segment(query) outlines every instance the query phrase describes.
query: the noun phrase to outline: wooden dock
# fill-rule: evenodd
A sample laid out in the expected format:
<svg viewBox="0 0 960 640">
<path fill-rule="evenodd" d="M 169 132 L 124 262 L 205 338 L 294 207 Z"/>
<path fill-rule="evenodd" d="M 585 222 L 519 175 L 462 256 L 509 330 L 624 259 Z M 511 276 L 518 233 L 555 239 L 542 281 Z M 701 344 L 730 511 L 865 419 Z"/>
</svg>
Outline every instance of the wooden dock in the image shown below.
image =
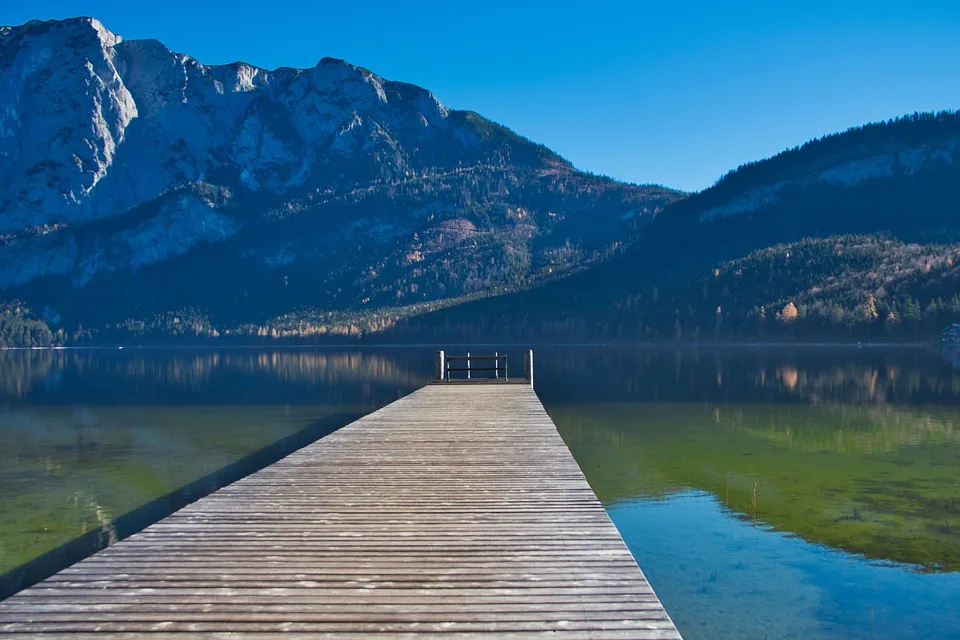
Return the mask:
<svg viewBox="0 0 960 640">
<path fill-rule="evenodd" d="M 266 468 L 213 493 L 132 536 L 0 603 L 0 638 L 45 636 L 148 637 L 295 638 L 586 638 L 677 639 L 680 635 L 600 504 L 529 384 L 465 384 L 435 383 L 394 402 Z"/>
</svg>

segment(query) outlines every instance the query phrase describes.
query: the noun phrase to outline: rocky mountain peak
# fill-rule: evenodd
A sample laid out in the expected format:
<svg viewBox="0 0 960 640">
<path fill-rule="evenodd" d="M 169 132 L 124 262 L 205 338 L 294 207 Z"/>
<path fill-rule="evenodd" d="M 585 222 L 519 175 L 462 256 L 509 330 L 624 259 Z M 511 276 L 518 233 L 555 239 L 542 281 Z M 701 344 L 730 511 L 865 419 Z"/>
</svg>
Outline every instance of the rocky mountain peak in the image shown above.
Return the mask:
<svg viewBox="0 0 960 640">
<path fill-rule="evenodd" d="M 155 309 L 183 304 L 182 294 L 237 317 L 294 304 L 343 306 L 426 302 L 502 286 L 519 286 L 541 273 L 556 274 L 611 253 L 677 194 L 665 189 L 635 187 L 581 174 L 558 155 L 473 112 L 449 110 L 428 89 L 387 78 L 343 60 L 325 57 L 309 69 L 265 69 L 243 62 L 209 66 L 154 39 L 124 40 L 90 17 L 5 27 L 0 41 L 0 290 L 64 310 L 66 317 L 87 312 L 86 295 L 113 296 L 119 289 L 142 314 L 141 301 L 149 299 Z M 277 281 L 290 299 L 275 297 Z M 471 234 L 451 233 L 448 228 L 471 228 Z"/>
<path fill-rule="evenodd" d="M 156 40 L 124 40 L 90 17 L 53 21 L 34 21 L 5 29 L 0 54 L 0 233 L 15 233 L 42 226 L 75 224 L 120 214 L 167 191 L 216 176 L 224 186 L 277 193 L 303 188 L 381 179 L 441 162 L 435 151 L 451 144 L 467 150 L 475 163 L 502 147 L 527 144 L 515 138 L 503 138 L 481 146 L 470 122 L 448 126 L 449 112 L 430 91 L 407 83 L 389 81 L 368 70 L 334 58 L 324 58 L 313 68 L 267 70 L 241 62 L 225 65 L 205 65 L 187 55 L 175 53 Z M 361 152 L 367 157 L 352 168 L 350 177 L 333 170 L 336 156 L 352 157 Z M 340 137 L 365 135 L 364 146 Z"/>
<path fill-rule="evenodd" d="M 79 16 L 65 19 L 41 20 L 31 20 L 19 26 L 0 26 L 0 34 L 10 39 L 19 38 L 41 38 L 39 37 L 70 39 L 74 44 L 79 40 L 96 38 L 105 47 L 112 47 L 122 41 L 122 37 L 110 31 L 96 18 L 88 16 Z"/>
<path fill-rule="evenodd" d="M 138 115 L 136 105 L 115 66 L 116 46 L 122 40 L 93 18 L 75 18 L 61 21 L 34 21 L 8 31 L 0 44 L 0 210 L 0 232 L 47 224 L 54 220 L 65 222 L 90 216 L 90 198 L 98 184 L 105 178 L 124 139 L 127 126 Z"/>
</svg>

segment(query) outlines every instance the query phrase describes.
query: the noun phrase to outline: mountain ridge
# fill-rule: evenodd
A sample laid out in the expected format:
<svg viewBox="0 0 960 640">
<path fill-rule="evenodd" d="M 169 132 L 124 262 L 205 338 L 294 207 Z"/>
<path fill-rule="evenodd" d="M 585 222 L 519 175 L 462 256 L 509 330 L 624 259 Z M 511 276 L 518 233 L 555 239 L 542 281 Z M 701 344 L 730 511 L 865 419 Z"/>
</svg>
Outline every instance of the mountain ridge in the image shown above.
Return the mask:
<svg viewBox="0 0 960 640">
<path fill-rule="evenodd" d="M 446 109 L 428 89 L 382 77 L 338 59 L 323 57 L 314 68 L 264 70 L 242 62 L 207 66 L 154 40 L 123 40 L 91 18 L 40 23 L 0 33 L 0 100 L 0 170 L 0 208 L 0 317 L 0 341 L 129 340 L 321 340 L 370 337 L 388 341 L 539 340 L 714 341 L 774 339 L 919 339 L 960 318 L 960 211 L 954 201 L 960 174 L 960 112 L 917 113 L 832 134 L 732 170 L 703 192 L 687 194 L 656 185 L 630 185 L 577 170 L 560 155 L 472 112 Z M 34 109 L 20 109 L 36 94 L 47 102 Z M 34 123 L 10 118 L 20 112 L 41 117 Z"/>
<path fill-rule="evenodd" d="M 308 306 L 332 311 L 438 302 L 505 288 L 522 288 L 547 275 L 554 276 L 606 258 L 633 242 L 655 213 L 683 194 L 658 186 L 635 186 L 580 172 L 558 154 L 472 112 L 447 109 L 430 91 L 409 83 L 395 82 L 335 58 L 323 58 L 314 68 L 265 70 L 244 63 L 205 65 L 154 40 L 123 40 L 92 18 L 40 22 L 4 29 L 0 41 L 0 295 L 38 309 L 50 306 L 69 325 L 101 326 L 200 304 L 216 323 L 237 325 Z"/>
<path fill-rule="evenodd" d="M 617 258 L 539 289 L 513 294 L 501 300 L 482 300 L 399 323 L 393 337 L 397 340 L 475 339 L 491 329 L 471 320 L 480 317 L 501 318 L 500 340 L 699 342 L 778 340 L 829 341 L 920 341 L 934 338 L 947 323 L 960 322 L 960 281 L 954 265 L 960 245 L 960 208 L 956 203 L 956 185 L 960 183 L 960 111 L 914 114 L 833 134 L 731 172 L 710 188 L 669 205 L 646 226 L 638 242 Z M 874 171 L 858 180 L 815 179 L 841 165 L 885 155 L 887 164 L 867 163 Z M 759 190 L 772 195 L 755 206 L 727 215 L 709 215 L 711 211 Z M 901 157 L 924 159 L 913 163 L 900 162 Z M 794 182 L 785 185 L 785 172 Z"/>
</svg>

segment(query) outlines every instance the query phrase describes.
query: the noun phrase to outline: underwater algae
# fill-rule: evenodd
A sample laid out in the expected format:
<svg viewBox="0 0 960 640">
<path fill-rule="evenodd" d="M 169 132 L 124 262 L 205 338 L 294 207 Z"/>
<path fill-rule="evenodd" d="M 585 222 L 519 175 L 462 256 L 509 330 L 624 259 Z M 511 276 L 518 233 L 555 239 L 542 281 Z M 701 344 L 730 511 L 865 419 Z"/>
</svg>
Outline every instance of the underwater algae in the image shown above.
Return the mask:
<svg viewBox="0 0 960 640">
<path fill-rule="evenodd" d="M 960 431 L 960 411 L 941 407 L 931 411 L 890 406 L 738 405 L 630 403 L 559 403 L 547 408 L 598 496 L 608 505 L 636 497 L 663 497 L 692 488 L 710 492 L 736 517 L 875 560 L 915 565 L 921 571 L 960 570 Z"/>
</svg>

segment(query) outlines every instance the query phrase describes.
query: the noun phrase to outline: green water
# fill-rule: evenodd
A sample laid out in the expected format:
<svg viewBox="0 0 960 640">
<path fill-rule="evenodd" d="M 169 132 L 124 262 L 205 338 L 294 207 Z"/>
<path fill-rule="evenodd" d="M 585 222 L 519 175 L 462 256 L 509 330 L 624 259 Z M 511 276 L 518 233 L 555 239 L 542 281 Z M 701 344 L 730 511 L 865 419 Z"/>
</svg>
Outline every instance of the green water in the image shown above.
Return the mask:
<svg viewBox="0 0 960 640">
<path fill-rule="evenodd" d="M 551 376 L 540 395 L 565 440 L 685 638 L 837 638 L 960 638 L 960 413 L 960 375 L 940 354 L 914 350 L 806 349 L 757 349 L 702 351 L 570 349 L 549 354 L 556 370 L 570 372 L 574 380 Z"/>
<path fill-rule="evenodd" d="M 0 572 L 6 572 L 78 536 L 111 523 L 113 518 L 197 481 L 242 458 L 331 415 L 360 413 L 360 407 L 325 406 L 259 407 L 56 407 L 0 410 L 4 448 L 0 481 L 3 491 L 3 517 L 0 521 Z"/>
<path fill-rule="evenodd" d="M 689 640 L 713 638 L 960 638 L 960 374 L 942 353 L 915 349 L 763 349 L 675 350 L 605 347 L 545 347 L 536 349 L 536 389 L 558 429 L 684 636 Z M 148 524 L 188 501 L 422 385 L 431 376 L 433 352 L 428 348 L 367 350 L 0 352 L 0 573 L 7 592 Z"/>
<path fill-rule="evenodd" d="M 305 351 L 159 352 L 118 353 L 114 351 L 0 351 L 0 529 L 0 594 L 7 593 L 142 527 L 185 504 L 417 388 L 424 382 L 423 376 L 375 353 Z"/>
<path fill-rule="evenodd" d="M 553 404 L 550 413 L 601 500 L 609 503 L 637 497 L 664 497 L 690 487 L 714 494 L 721 505 L 738 517 L 829 546 L 876 559 L 917 564 L 924 571 L 960 569 L 960 411 L 869 407 L 786 405 L 578 404 Z"/>
</svg>

